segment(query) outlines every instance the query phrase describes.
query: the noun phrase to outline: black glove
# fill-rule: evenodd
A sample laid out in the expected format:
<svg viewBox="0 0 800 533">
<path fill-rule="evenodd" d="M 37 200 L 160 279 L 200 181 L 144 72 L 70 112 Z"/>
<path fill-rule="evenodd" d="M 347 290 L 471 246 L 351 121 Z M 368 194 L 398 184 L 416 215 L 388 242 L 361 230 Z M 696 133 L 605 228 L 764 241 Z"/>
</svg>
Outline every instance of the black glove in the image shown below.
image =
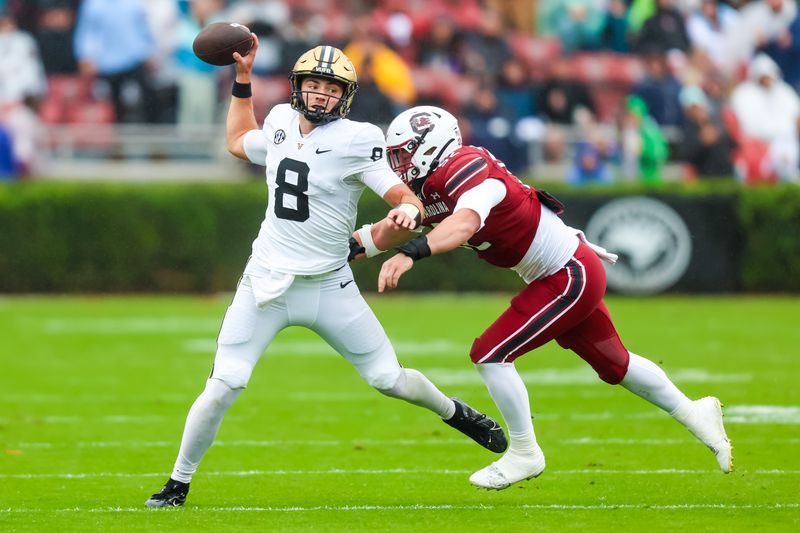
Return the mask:
<svg viewBox="0 0 800 533">
<path fill-rule="evenodd" d="M 361 253 L 365 253 L 365 248 L 361 245 L 358 242 L 354 237 L 350 237 L 348 242 L 349 246 L 349 252 L 347 260 L 349 262 L 353 260 L 357 255 Z"/>
</svg>

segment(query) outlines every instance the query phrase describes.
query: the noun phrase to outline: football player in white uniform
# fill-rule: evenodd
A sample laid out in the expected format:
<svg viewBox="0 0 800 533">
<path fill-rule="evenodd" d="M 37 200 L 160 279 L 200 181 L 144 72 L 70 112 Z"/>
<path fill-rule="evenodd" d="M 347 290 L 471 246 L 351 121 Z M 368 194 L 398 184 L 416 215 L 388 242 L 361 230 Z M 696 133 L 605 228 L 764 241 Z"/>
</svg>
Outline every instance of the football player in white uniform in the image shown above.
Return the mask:
<svg viewBox="0 0 800 533">
<path fill-rule="evenodd" d="M 189 411 L 177 460 L 170 478 L 160 492 L 151 496 L 145 504 L 154 508 L 183 505 L 193 473 L 215 437 L 225 413 L 246 386 L 257 361 L 279 331 L 291 325 L 302 325 L 316 332 L 353 365 L 362 377 L 379 392 L 429 409 L 486 448 L 501 454 L 508 447 L 505 436 L 498 423 L 457 399 L 449 399 L 418 371 L 401 367 L 386 334 L 354 283 L 348 260 L 370 249 L 370 227 L 354 232 L 357 202 L 365 186 L 394 206 L 380 226 L 397 231 L 399 243 L 419 223 L 422 204 L 390 168 L 384 154 L 385 142 L 381 130 L 372 124 L 346 120 L 357 86 L 353 63 L 338 49 L 321 45 L 301 55 L 289 77 L 292 85 L 291 103 L 274 106 L 259 130 L 254 114 L 250 86 L 251 70 L 258 42 L 254 34 L 254 48 L 244 57 L 235 52 L 236 76 L 227 121 L 228 148 L 234 156 L 265 166 L 269 200 L 265 217 L 232 302 L 226 312 L 217 341 L 218 346 L 212 371 L 205 388 Z"/>
</svg>

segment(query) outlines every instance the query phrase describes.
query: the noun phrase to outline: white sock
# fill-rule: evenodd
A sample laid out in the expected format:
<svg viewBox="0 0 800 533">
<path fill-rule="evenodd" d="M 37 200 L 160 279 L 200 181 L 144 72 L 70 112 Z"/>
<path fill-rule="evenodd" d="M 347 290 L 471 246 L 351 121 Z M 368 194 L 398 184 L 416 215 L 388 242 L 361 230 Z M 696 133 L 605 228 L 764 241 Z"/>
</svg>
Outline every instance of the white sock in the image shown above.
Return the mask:
<svg viewBox="0 0 800 533">
<path fill-rule="evenodd" d="M 450 419 L 455 413 L 455 405 L 453 401 L 442 393 L 428 378 L 418 371 L 413 369 L 403 368 L 400 377 L 395 385 L 389 390 L 378 390 L 388 396 L 402 399 L 408 402 L 431 410 L 444 419 Z"/>
<path fill-rule="evenodd" d="M 687 402 L 682 404 L 677 408 L 670 413 L 676 420 L 685 426 L 690 422 L 693 411 L 693 407 L 692 402 Z"/>
<path fill-rule="evenodd" d="M 176 480 L 186 483 L 190 482 L 203 456 L 212 443 L 217 433 L 224 415 L 244 389 L 232 389 L 222 381 L 217 379 L 208 379 L 204 390 L 195 401 L 188 414 L 178 456 L 171 477 Z"/>
<path fill-rule="evenodd" d="M 683 404 L 690 401 L 671 381 L 660 367 L 651 361 L 629 351 L 630 360 L 626 375 L 620 384 L 631 392 L 652 403 L 671 414 Z"/>
<path fill-rule="evenodd" d="M 533 426 L 527 390 L 513 363 L 488 363 L 486 364 L 477 364 L 476 366 L 490 394 L 501 413 L 505 421 L 510 443 L 508 453 L 514 453 L 522 455 L 529 455 L 538 448 Z"/>
</svg>

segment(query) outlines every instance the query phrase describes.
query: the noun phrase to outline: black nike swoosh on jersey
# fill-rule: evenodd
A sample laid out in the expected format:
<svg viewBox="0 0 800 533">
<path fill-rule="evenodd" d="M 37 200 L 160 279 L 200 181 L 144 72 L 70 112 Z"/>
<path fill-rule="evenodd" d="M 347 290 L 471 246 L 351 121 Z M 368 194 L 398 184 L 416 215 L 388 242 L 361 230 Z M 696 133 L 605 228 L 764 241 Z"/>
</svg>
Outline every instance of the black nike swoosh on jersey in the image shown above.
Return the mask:
<svg viewBox="0 0 800 533">
<path fill-rule="evenodd" d="M 348 285 L 354 281 L 355 280 L 350 280 L 346 282 L 340 282 L 340 288 L 344 288 Z"/>
<path fill-rule="evenodd" d="M 320 150 L 318 147 L 315 152 L 317 154 L 321 154 L 326 153 L 332 151 L 332 149 L 324 150 Z"/>
</svg>

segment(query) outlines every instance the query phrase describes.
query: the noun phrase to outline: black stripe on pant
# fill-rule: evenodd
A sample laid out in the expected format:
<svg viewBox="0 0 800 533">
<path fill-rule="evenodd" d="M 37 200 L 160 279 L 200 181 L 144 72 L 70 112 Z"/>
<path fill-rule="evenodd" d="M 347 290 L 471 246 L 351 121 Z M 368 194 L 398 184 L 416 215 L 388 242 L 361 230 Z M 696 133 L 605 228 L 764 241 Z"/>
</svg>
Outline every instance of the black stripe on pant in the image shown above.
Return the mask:
<svg viewBox="0 0 800 533">
<path fill-rule="evenodd" d="M 556 316 L 573 304 L 582 291 L 585 284 L 582 266 L 574 259 L 567 263 L 566 267 L 571 275 L 572 281 L 572 285 L 566 295 L 560 295 L 554 305 L 535 320 L 530 325 L 513 337 L 507 341 L 505 345 L 498 349 L 489 359 L 482 361 L 482 363 L 500 363 L 508 356 L 517 349 L 531 340 L 533 335 L 542 328 Z"/>
</svg>

